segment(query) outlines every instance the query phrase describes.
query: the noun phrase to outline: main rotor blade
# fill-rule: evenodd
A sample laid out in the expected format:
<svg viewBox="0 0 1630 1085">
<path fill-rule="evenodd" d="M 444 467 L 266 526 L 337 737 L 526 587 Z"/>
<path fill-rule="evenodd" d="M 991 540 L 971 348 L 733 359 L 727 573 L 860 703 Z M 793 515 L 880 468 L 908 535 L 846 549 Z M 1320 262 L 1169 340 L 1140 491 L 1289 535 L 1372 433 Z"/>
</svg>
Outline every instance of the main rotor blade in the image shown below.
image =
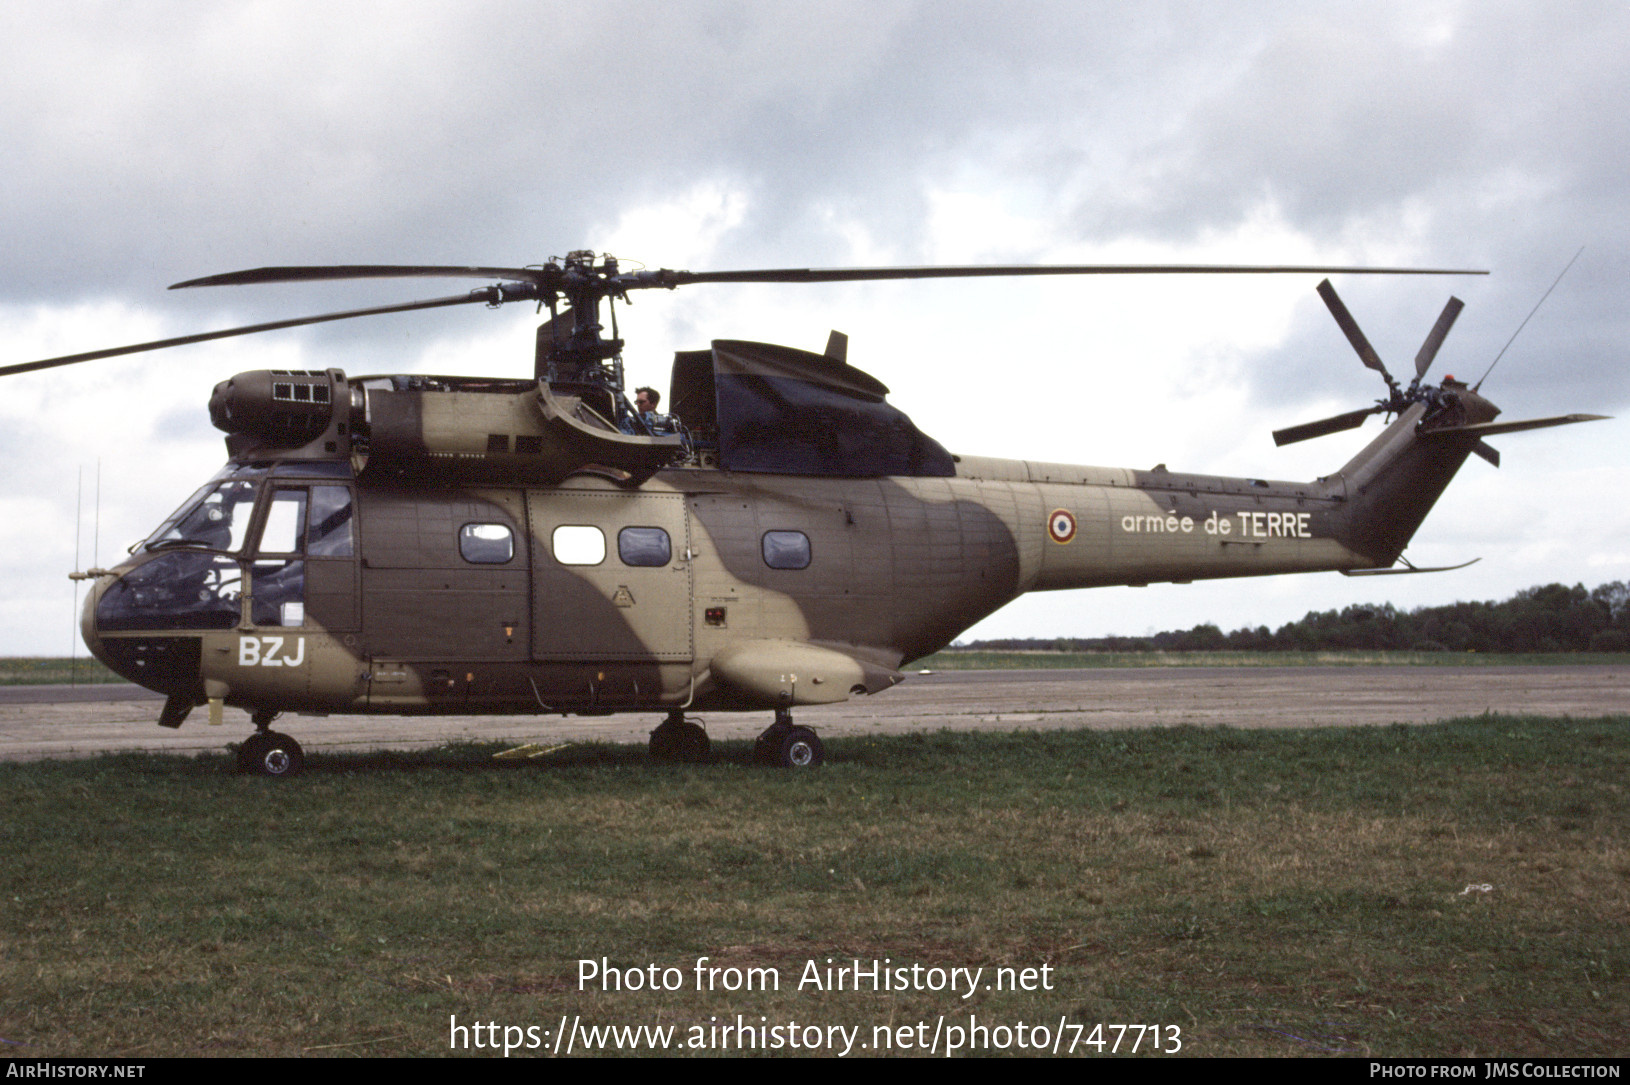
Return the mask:
<svg viewBox="0 0 1630 1085">
<path fill-rule="evenodd" d="M 624 289 L 665 288 L 698 283 L 812 283 L 906 279 L 1081 275 L 1196 274 L 1285 274 L 1486 275 L 1483 270 L 1271 265 L 978 265 L 935 267 L 840 268 L 824 269 L 797 268 L 699 272 L 662 269 L 625 272 L 609 280 Z M 528 268 L 425 265 L 336 265 L 270 267 L 213 275 L 174 284 L 169 289 L 371 278 L 435 277 L 467 277 L 547 283 L 562 278 L 566 269 L 549 265 Z"/>
<path fill-rule="evenodd" d="M 1465 303 L 1452 295 L 1418 353 L 1415 360 L 1417 373 L 1416 380 L 1422 379 L 1463 307 Z"/>
<path fill-rule="evenodd" d="M 1373 407 L 1350 412 L 1318 421 L 1274 431 L 1273 436 L 1277 447 L 1357 427 L 1363 423 L 1367 417 L 1379 411 L 1381 407 Z"/>
<path fill-rule="evenodd" d="M 840 268 L 824 269 L 797 268 L 704 272 L 662 270 L 632 273 L 622 278 L 655 280 L 630 285 L 673 286 L 700 283 L 813 283 L 910 279 L 1086 275 L 1195 274 L 1289 274 L 1482 275 L 1488 272 L 1472 270 L 1278 265 L 1207 265 L 1181 264 L 1159 265 L 981 265 L 929 267 Z"/>
<path fill-rule="evenodd" d="M 303 282 L 371 278 L 431 277 L 467 277 L 524 281 L 540 281 L 545 273 L 536 268 L 376 265 L 323 266 L 268 267 L 209 276 L 172 284 L 169 290 L 209 286 L 250 285 L 287 282 Z"/>
<path fill-rule="evenodd" d="M 497 287 L 454 296 L 395 305 L 361 309 L 259 324 L 53 358 L 49 359 L 0 367 L 0 377 L 101 359 L 262 332 L 359 317 L 442 307 L 479 302 L 506 300 L 496 296 Z"/>
<path fill-rule="evenodd" d="M 1155 274 L 1266 274 L 1321 273 L 1429 275 L 1485 274 L 1483 270 L 1339 267 L 1289 265 L 1000 265 L 827 269 L 773 269 L 695 273 L 662 269 L 598 276 L 606 268 L 547 265 L 529 268 L 428 265 L 347 265 L 268 267 L 204 277 L 173 284 L 171 288 L 404 277 L 467 277 L 508 280 L 464 295 L 278 321 L 0 367 L 1 376 L 242 335 L 352 318 L 479 302 L 497 304 L 512 300 L 537 300 L 545 290 L 577 289 L 590 301 L 638 288 L 665 288 L 694 283 L 807 283 L 902 279 L 1025 276 Z M 1343 326 L 1363 341 L 1349 315 Z"/>
<path fill-rule="evenodd" d="M 1384 365 L 1337 294 L 1329 280 L 1325 279 L 1317 286 L 1317 291 L 1326 304 L 1339 326 L 1359 355 L 1365 366 L 1378 371 L 1386 378 L 1389 386 L 1394 384 Z"/>
</svg>

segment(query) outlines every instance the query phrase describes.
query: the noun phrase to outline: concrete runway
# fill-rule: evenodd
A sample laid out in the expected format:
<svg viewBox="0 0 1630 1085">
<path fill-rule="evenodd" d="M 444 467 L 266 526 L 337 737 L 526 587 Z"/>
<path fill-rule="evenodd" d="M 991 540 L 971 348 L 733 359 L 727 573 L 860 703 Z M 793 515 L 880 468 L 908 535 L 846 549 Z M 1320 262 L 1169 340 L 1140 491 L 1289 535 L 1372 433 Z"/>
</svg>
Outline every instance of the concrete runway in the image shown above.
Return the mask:
<svg viewBox="0 0 1630 1085">
<path fill-rule="evenodd" d="M 797 709 L 795 719 L 826 737 L 948 729 L 1129 728 L 1186 725 L 1278 728 L 1427 722 L 1484 712 L 1575 716 L 1630 715 L 1630 666 L 1287 667 L 1165 668 L 947 672 L 918 676 L 886 693 L 837 705 Z M 0 761 L 64 757 L 128 750 L 187 752 L 222 749 L 251 731 L 246 713 L 228 709 L 223 727 L 211 729 L 201 708 L 176 732 L 156 726 L 161 701 L 134 687 L 55 687 L 0 689 Z M 273 727 L 294 736 L 308 751 L 430 747 L 453 741 L 644 743 L 662 716 L 641 714 L 597 718 L 517 716 L 390 717 L 382 716 L 281 717 Z M 770 721 L 770 713 L 714 714 L 703 720 L 715 740 L 755 737 Z"/>
</svg>

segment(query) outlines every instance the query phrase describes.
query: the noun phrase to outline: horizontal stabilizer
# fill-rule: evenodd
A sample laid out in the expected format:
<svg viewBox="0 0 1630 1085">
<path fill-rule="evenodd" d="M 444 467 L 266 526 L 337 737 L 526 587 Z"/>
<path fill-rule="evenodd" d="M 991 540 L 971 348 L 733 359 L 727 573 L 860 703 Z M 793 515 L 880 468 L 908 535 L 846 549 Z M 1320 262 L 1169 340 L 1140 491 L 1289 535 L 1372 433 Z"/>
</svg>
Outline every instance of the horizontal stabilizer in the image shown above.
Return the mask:
<svg viewBox="0 0 1630 1085">
<path fill-rule="evenodd" d="M 1495 422 L 1419 430 L 1419 437 L 1434 437 L 1467 434 L 1483 437 L 1505 433 L 1525 431 L 1595 420 L 1604 420 L 1612 417 L 1592 414 L 1577 413 L 1567 415 L 1507 422 Z"/>
</svg>

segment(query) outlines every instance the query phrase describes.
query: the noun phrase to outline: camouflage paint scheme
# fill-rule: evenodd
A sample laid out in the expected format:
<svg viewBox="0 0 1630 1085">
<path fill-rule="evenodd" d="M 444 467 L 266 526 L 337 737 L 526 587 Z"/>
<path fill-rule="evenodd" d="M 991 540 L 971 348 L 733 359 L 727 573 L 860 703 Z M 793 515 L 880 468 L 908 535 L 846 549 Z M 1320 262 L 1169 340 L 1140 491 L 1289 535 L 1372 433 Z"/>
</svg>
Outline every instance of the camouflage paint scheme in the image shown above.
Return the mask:
<svg viewBox="0 0 1630 1085">
<path fill-rule="evenodd" d="M 723 469 L 717 444 L 619 433 L 592 389 L 458 378 L 353 378 L 327 373 L 246 373 L 220 385 L 210 407 L 235 467 L 260 489 L 239 549 L 148 545 L 99 579 L 82 616 L 86 644 L 114 671 L 170 697 L 160 722 L 177 727 L 196 704 L 243 706 L 262 724 L 278 711 L 397 714 L 775 710 L 881 692 L 904 678 L 900 671 L 1025 592 L 1391 566 L 1479 438 L 1431 429 L 1488 422 L 1498 410 L 1459 385 L 1446 408 L 1414 404 L 1338 472 L 1309 484 L 951 456 L 923 437 L 922 462 L 950 464 L 947 474 L 828 477 Z M 112 628 L 103 600 L 146 564 L 181 554 L 213 553 L 220 604 L 234 609 L 210 628 Z M 346 486 L 353 502 L 344 554 L 320 554 L 301 543 L 272 556 L 256 554 L 274 489 L 300 491 L 303 510 L 318 486 Z M 754 344 L 714 344 L 720 375 L 760 356 L 769 369 L 881 405 L 881 385 L 836 357 Z M 599 529 L 606 548 L 598 563 L 562 564 L 553 548 L 560 527 Z M 662 529 L 672 550 L 660 566 L 620 561 L 620 531 Z M 461 530 L 473 524 L 515 540 L 507 561 L 473 563 L 460 554 Z M 291 573 L 304 579 L 300 607 L 256 619 L 255 590 Z M 767 533 L 800 533 L 808 540 L 806 566 L 771 568 Z M 676 360 L 677 403 L 711 401 L 695 387 L 699 351 Z"/>
</svg>

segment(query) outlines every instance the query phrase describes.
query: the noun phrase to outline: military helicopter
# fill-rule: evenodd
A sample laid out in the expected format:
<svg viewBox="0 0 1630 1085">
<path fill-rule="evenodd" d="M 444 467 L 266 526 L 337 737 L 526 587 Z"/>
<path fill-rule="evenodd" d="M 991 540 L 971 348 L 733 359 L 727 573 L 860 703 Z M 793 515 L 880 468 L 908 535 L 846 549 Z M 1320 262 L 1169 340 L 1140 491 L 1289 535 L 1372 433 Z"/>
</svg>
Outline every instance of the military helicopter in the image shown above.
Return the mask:
<svg viewBox="0 0 1630 1085">
<path fill-rule="evenodd" d="M 467 304 L 547 306 L 530 379 L 395 375 L 348 377 L 343 371 L 247 371 L 215 386 L 210 420 L 227 434 L 228 463 L 115 567 L 74 574 L 95 581 L 81 617 L 85 643 L 112 670 L 167 697 L 158 723 L 178 728 L 197 705 L 218 725 L 227 704 L 249 711 L 255 730 L 239 749 L 243 771 L 283 777 L 300 772 L 305 756 L 294 738 L 269 729 L 278 714 L 667 713 L 649 741 L 654 758 L 695 761 L 708 755 L 708 734 L 687 712 L 772 711 L 756 750 L 759 760 L 793 768 L 822 763 L 822 741 L 791 710 L 881 692 L 903 680 L 902 670 L 1024 592 L 1332 570 L 1350 574 L 1441 571 L 1394 564 L 1468 454 L 1499 462 L 1487 436 L 1602 417 L 1579 414 L 1501 423 L 1477 385 L 1423 378 L 1463 304 L 1452 298 L 1424 342 L 1407 387 L 1389 374 L 1326 278 L 1317 289 L 1365 365 L 1381 373 L 1389 394 L 1368 407 L 1276 432 L 1280 445 L 1359 426 L 1372 413 L 1393 416 L 1385 430 L 1335 473 L 1306 483 L 954 456 L 887 401 L 887 386 L 847 362 L 846 337 L 834 331 L 822 353 L 730 339 L 674 355 L 668 413 L 637 409 L 626 394 L 614 305 L 631 291 L 710 283 L 804 283 L 956 277 L 1109 274 L 1460 274 L 1464 272 L 1387 268 L 1160 266 L 1004 266 L 726 271 L 623 270 L 615 258 L 577 251 L 531 267 L 375 266 L 273 267 L 190 280 L 174 288 L 398 277 L 473 277 L 497 282 L 452 296 L 266 323 L 8 366 L 2 375 L 320 322 Z"/>
</svg>

